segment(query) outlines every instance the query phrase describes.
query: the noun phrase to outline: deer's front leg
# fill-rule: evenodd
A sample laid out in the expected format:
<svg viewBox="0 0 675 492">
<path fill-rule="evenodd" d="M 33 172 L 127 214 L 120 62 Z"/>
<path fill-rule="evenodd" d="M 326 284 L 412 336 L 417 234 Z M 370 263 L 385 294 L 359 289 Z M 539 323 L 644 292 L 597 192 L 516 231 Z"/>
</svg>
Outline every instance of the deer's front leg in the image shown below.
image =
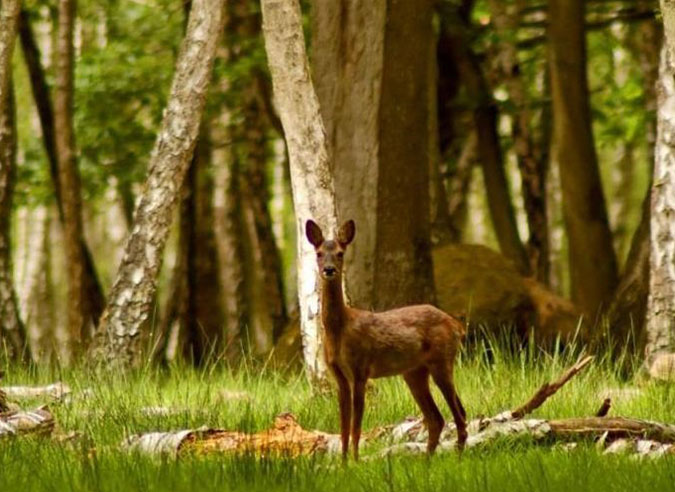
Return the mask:
<svg viewBox="0 0 675 492">
<path fill-rule="evenodd" d="M 353 413 L 352 436 L 353 451 L 355 460 L 358 460 L 359 450 L 359 444 L 361 433 L 362 418 L 364 412 L 365 396 L 366 384 L 367 380 L 359 378 L 354 381 L 353 402 Z"/>
<path fill-rule="evenodd" d="M 333 364 L 331 367 L 338 385 L 338 395 L 340 415 L 340 423 L 342 447 L 342 452 L 343 460 L 347 458 L 348 451 L 351 416 L 351 391 L 349 383 L 347 379 L 337 365 Z"/>
</svg>

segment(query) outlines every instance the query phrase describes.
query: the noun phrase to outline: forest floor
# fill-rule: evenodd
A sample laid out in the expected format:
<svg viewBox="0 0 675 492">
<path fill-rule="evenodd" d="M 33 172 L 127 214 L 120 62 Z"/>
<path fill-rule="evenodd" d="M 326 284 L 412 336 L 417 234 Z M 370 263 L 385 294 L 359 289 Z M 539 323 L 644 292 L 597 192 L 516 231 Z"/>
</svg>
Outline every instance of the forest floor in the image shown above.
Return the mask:
<svg viewBox="0 0 675 492">
<path fill-rule="evenodd" d="M 84 370 L 60 371 L 7 369 L 2 385 L 51 383 L 58 379 L 72 387 L 71 401 L 49 403 L 61 434 L 79 431 L 74 439 L 63 441 L 38 436 L 0 439 L 0 491 L 225 491 L 368 491 L 373 490 L 428 491 L 595 490 L 600 491 L 673 490 L 675 479 L 675 454 L 650 460 L 622 455 L 604 455 L 591 441 L 572 449 L 504 438 L 486 447 L 466 450 L 460 457 L 455 452 L 433 456 L 398 456 L 373 458 L 378 449 L 363 448 L 361 462 L 344 465 L 334 454 L 295 458 L 266 458 L 217 454 L 153 457 L 123 450 L 120 443 L 131 434 L 162 430 L 175 430 L 205 426 L 250 432 L 269 428 L 276 415 L 290 410 L 305 429 L 318 429 L 333 433 L 338 431 L 338 411 L 335 396 L 313 393 L 301 374 L 282 374 L 255 364 L 246 364 L 234 371 L 215 366 L 205 371 L 176 368 L 164 371 L 145 370 L 126 376 L 96 377 Z M 570 417 L 594 415 L 606 395 L 612 397 L 611 415 L 636 417 L 670 423 L 675 423 L 675 386 L 622 380 L 607 361 L 596 360 L 534 413 L 534 417 Z M 497 351 L 489 364 L 481 357 L 464 356 L 456 370 L 457 388 L 469 415 L 493 415 L 525 402 L 544 381 L 552 380 L 576 359 L 571 355 L 533 357 L 530 352 L 511 357 Z M 401 379 L 378 380 L 367 396 L 364 430 L 396 422 L 419 412 Z M 445 416 L 450 413 L 437 392 L 435 397 Z M 21 404 L 28 409 L 43 403 L 44 399 Z"/>
</svg>

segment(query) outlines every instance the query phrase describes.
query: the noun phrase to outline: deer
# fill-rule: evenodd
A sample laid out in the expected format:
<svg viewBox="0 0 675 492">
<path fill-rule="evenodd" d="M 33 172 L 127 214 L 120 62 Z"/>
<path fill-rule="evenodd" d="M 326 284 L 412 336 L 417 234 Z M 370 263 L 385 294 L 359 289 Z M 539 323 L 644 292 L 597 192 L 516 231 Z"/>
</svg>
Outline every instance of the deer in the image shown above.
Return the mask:
<svg viewBox="0 0 675 492">
<path fill-rule="evenodd" d="M 451 411 L 457 430 L 457 447 L 462 450 L 467 439 L 466 413 L 455 389 L 453 378 L 454 361 L 465 336 L 464 323 L 431 305 L 415 305 L 379 312 L 353 308 L 346 304 L 343 289 L 343 269 L 345 252 L 354 239 L 356 230 L 354 220 L 348 220 L 339 228 L 334 239 L 325 239 L 321 228 L 312 220 L 307 220 L 305 227 L 306 236 L 315 251 L 320 282 L 320 319 L 323 327 L 324 355 L 327 366 L 337 382 L 342 452 L 343 459 L 348 460 L 350 425 L 354 459 L 358 460 L 362 421 L 364 411 L 366 385 L 369 379 L 401 375 L 422 413 L 428 431 L 427 452 L 432 455 L 438 445 L 445 421 L 431 394 L 429 383 L 430 376 L 439 388 Z"/>
</svg>

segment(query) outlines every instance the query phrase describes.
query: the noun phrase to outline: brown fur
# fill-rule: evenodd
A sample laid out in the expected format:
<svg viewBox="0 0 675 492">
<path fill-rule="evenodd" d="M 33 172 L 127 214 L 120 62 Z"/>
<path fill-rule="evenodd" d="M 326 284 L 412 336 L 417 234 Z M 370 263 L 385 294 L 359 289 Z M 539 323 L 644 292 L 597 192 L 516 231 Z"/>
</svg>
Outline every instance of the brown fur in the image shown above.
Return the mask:
<svg viewBox="0 0 675 492">
<path fill-rule="evenodd" d="M 423 414 L 428 428 L 428 451 L 432 454 L 438 444 L 444 420 L 430 393 L 428 380 L 431 375 L 450 407 L 458 432 L 458 444 L 461 449 L 467 437 L 465 412 L 454 388 L 453 379 L 454 360 L 466 331 L 461 322 L 431 305 L 416 305 L 377 313 L 351 308 L 345 304 L 342 287 L 342 272 L 344 252 L 356 233 L 353 221 L 346 222 L 340 229 L 336 240 L 324 240 L 321 230 L 312 220 L 306 223 L 306 237 L 315 247 L 321 282 L 321 319 L 325 331 L 324 344 L 326 362 L 337 380 L 341 423 L 342 451 L 345 458 L 348 452 L 350 424 L 355 459 L 357 458 L 365 396 L 365 388 L 367 379 L 399 375 L 403 376 Z"/>
</svg>

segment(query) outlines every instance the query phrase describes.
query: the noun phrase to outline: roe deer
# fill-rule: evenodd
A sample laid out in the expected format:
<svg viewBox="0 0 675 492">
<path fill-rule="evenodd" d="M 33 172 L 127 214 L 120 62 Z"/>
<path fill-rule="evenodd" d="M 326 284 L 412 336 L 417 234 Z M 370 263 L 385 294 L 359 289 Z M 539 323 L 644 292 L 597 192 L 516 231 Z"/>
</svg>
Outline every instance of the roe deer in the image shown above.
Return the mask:
<svg viewBox="0 0 675 492">
<path fill-rule="evenodd" d="M 457 429 L 459 449 L 463 448 L 467 437 L 465 412 L 453 385 L 453 364 L 465 333 L 463 323 L 430 305 L 416 305 L 377 313 L 348 307 L 344 301 L 342 286 L 343 257 L 346 249 L 355 236 L 355 221 L 347 221 L 340 228 L 335 240 L 325 240 L 320 227 L 310 219 L 306 224 L 306 237 L 315 248 L 321 282 L 320 297 L 321 322 L 324 328 L 324 350 L 326 363 L 334 375 L 338 385 L 341 435 L 343 459 L 347 457 L 349 444 L 350 426 L 355 459 L 357 459 L 364 405 L 366 383 L 369 378 L 378 378 L 401 374 L 423 414 L 428 431 L 427 451 L 431 454 L 436 449 L 444 424 L 444 420 L 430 393 L 429 374 L 441 391 L 451 410 Z"/>
</svg>

